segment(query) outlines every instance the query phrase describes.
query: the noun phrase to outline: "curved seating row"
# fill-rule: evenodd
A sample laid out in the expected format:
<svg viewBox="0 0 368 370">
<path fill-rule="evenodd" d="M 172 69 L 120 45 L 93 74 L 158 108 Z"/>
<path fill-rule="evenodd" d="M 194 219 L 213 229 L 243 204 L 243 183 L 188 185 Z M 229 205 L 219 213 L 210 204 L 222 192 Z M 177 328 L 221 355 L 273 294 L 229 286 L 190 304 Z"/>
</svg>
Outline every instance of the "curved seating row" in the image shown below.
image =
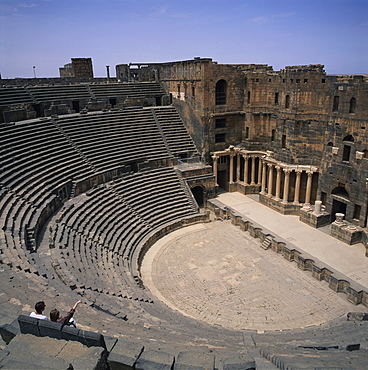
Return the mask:
<svg viewBox="0 0 368 370">
<path fill-rule="evenodd" d="M 169 167 L 129 174 L 118 180 L 97 187 L 69 201 L 57 217 L 54 229 L 52 251 L 53 260 L 60 270 L 61 275 L 66 284 L 74 288 L 108 294 L 119 297 L 149 301 L 133 279 L 129 267 L 129 260 L 143 238 L 166 224 L 181 218 L 195 215 L 197 211 L 183 191 L 181 183 L 173 167 Z"/>
<path fill-rule="evenodd" d="M 1 260 L 15 267 L 41 275 L 47 275 L 35 252 L 39 232 L 49 216 L 58 209 L 71 194 L 76 183 L 117 167 L 136 161 L 141 161 L 146 158 L 164 160 L 171 157 L 164 144 L 164 139 L 150 109 L 130 109 L 125 111 L 83 115 L 76 115 L 54 119 L 31 120 L 13 124 L 0 124 L 1 139 L 0 148 L 1 160 L 0 183 L 0 246 Z M 115 243 L 126 235 L 114 234 L 110 226 L 109 242 Z M 133 223 L 132 228 L 140 225 Z M 128 206 L 126 212 L 130 211 Z"/>
<path fill-rule="evenodd" d="M 121 83 L 99 84 L 64 85 L 44 86 L 14 87 L 0 87 L 0 106 L 5 106 L 17 104 L 21 104 L 62 101 L 66 100 L 70 101 L 75 100 L 90 100 L 95 98 L 102 99 L 106 99 L 116 97 L 121 97 L 140 98 L 162 96 L 165 92 L 159 83 Z"/>
<path fill-rule="evenodd" d="M 147 161 L 167 159 L 171 157 L 165 147 L 163 138 L 156 124 L 151 111 L 148 109 L 129 109 L 121 112 L 108 112 L 101 114 L 90 114 L 86 116 L 75 116 L 62 118 L 56 121 L 57 125 L 62 131 L 84 155 L 99 171 L 103 171 L 109 168 L 136 161 Z"/>
<path fill-rule="evenodd" d="M 170 106 L 160 107 L 152 108 L 161 128 L 164 135 L 169 148 L 172 153 L 177 156 L 183 154 L 189 154 L 188 157 L 192 154 L 197 152 L 194 143 L 191 138 L 188 134 L 179 115 L 177 111 L 174 107 Z"/>
<path fill-rule="evenodd" d="M 90 90 L 96 98 L 103 98 L 107 96 L 111 97 L 124 96 L 128 96 L 132 98 L 142 98 L 148 96 L 160 96 L 164 94 L 164 91 L 159 83 L 151 82 L 143 82 L 139 83 L 127 83 L 105 84 L 97 84 L 89 85 Z"/>
</svg>

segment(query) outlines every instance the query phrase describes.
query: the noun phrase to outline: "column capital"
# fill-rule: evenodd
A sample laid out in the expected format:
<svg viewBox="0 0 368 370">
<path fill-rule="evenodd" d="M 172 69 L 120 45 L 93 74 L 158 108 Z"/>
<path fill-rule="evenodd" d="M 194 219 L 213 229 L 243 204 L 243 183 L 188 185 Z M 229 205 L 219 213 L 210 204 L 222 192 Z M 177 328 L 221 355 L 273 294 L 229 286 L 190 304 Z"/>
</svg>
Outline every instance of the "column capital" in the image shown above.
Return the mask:
<svg viewBox="0 0 368 370">
<path fill-rule="evenodd" d="M 302 170 L 299 169 L 295 170 L 296 174 L 299 175 L 304 171 Z"/>
<path fill-rule="evenodd" d="M 292 169 L 287 168 L 283 168 L 283 170 L 285 174 L 286 176 L 286 174 L 290 174 L 292 171 Z"/>
<path fill-rule="evenodd" d="M 311 177 L 314 173 L 314 171 L 312 170 L 308 170 L 307 172 L 306 170 L 308 177 Z"/>
<path fill-rule="evenodd" d="M 217 160 L 219 157 L 219 156 L 215 154 L 212 156 L 213 160 Z"/>
<path fill-rule="evenodd" d="M 278 172 L 280 171 L 282 167 L 278 165 L 275 166 L 275 167 Z"/>
</svg>

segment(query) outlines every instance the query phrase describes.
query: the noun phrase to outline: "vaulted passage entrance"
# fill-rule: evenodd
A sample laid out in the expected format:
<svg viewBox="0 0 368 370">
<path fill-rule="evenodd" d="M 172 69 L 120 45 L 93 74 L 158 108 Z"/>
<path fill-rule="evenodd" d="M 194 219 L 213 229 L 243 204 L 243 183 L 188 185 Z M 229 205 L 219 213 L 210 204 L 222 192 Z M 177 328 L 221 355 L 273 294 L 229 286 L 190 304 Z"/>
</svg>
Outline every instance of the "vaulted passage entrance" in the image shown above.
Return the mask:
<svg viewBox="0 0 368 370">
<path fill-rule="evenodd" d="M 334 188 L 331 193 L 332 197 L 332 199 L 331 222 L 335 221 L 336 217 L 335 214 L 338 213 L 342 213 L 346 215 L 347 204 L 349 203 L 349 195 L 345 188 L 341 186 Z"/>
<path fill-rule="evenodd" d="M 204 199 L 203 188 L 201 186 L 197 186 L 191 189 L 191 190 L 196 201 L 199 207 L 203 207 L 204 203 Z"/>
</svg>

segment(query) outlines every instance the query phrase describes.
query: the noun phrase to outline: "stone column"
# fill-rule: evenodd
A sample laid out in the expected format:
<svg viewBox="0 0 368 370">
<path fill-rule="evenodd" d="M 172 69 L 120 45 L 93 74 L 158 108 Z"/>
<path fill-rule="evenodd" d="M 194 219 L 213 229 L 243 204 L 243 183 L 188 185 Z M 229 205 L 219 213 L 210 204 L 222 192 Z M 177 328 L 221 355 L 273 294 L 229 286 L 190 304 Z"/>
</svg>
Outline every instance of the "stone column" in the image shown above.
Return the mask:
<svg viewBox="0 0 368 370">
<path fill-rule="evenodd" d="M 215 178 L 215 184 L 217 187 L 217 175 L 218 167 L 217 169 L 218 165 L 218 156 L 216 155 L 214 155 L 212 156 L 213 160 L 213 171 Z"/>
<path fill-rule="evenodd" d="M 251 185 L 255 185 L 255 161 L 256 157 L 254 156 L 250 157 L 252 158 L 251 169 Z"/>
<path fill-rule="evenodd" d="M 264 195 L 266 194 L 265 190 L 266 186 L 267 167 L 267 165 L 265 161 L 262 161 L 262 177 L 261 190 L 261 194 Z"/>
<path fill-rule="evenodd" d="M 258 178 L 257 185 L 261 185 L 262 173 L 262 164 L 261 157 L 258 157 Z"/>
<path fill-rule="evenodd" d="M 268 164 L 269 169 L 268 186 L 268 192 L 267 197 L 271 198 L 272 196 L 272 192 L 273 176 L 273 164 Z"/>
<path fill-rule="evenodd" d="M 236 181 L 239 182 L 240 182 L 240 167 L 241 155 L 239 154 L 237 154 L 237 160 L 236 175 Z"/>
<path fill-rule="evenodd" d="M 248 157 L 249 159 L 248 155 L 243 155 L 244 161 L 244 184 L 247 185 L 248 185 Z"/>
<path fill-rule="evenodd" d="M 289 169 L 283 169 L 285 177 L 284 180 L 283 198 L 283 204 L 287 204 L 288 202 L 289 187 L 290 175 L 291 170 Z"/>
<path fill-rule="evenodd" d="M 295 187 L 294 200 L 293 204 L 296 205 L 300 204 L 299 203 L 300 189 L 300 183 L 302 170 L 297 170 L 296 173 L 296 180 Z"/>
<path fill-rule="evenodd" d="M 276 170 L 277 170 L 276 185 L 276 189 L 275 200 L 278 201 L 280 200 L 280 196 L 281 178 L 281 167 L 279 166 L 275 166 Z"/>
<path fill-rule="evenodd" d="M 308 208 L 310 207 L 311 191 L 312 187 L 312 183 L 313 171 L 307 171 L 307 175 L 308 175 L 307 179 L 306 196 L 304 207 Z"/>
<path fill-rule="evenodd" d="M 229 172 L 230 170 L 229 177 L 229 183 L 232 184 L 233 184 L 234 181 L 233 180 L 234 164 L 234 154 L 231 153 L 230 156 L 230 167 Z"/>
</svg>

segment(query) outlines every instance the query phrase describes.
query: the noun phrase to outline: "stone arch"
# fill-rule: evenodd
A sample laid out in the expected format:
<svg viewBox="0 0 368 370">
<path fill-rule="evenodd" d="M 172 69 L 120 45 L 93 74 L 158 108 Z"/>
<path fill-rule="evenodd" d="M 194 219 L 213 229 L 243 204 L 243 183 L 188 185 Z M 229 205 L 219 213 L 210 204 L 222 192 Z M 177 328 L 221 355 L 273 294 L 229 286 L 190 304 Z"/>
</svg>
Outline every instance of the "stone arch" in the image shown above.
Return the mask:
<svg viewBox="0 0 368 370">
<path fill-rule="evenodd" d="M 215 104 L 218 105 L 224 105 L 226 104 L 227 92 L 227 83 L 224 79 L 220 79 L 216 84 L 215 97 Z"/>
<path fill-rule="evenodd" d="M 354 143 L 354 138 L 353 136 L 349 134 L 350 135 L 345 136 L 343 140 L 344 144 L 343 149 L 343 156 L 342 160 L 346 162 L 349 162 L 350 160 L 350 156 L 352 144 Z"/>
<path fill-rule="evenodd" d="M 355 113 L 356 109 L 356 98 L 354 97 L 353 96 L 350 100 L 349 109 L 349 113 Z"/>
<path fill-rule="evenodd" d="M 337 186 L 332 190 L 331 194 L 334 195 L 341 197 L 347 200 L 349 200 L 349 194 L 345 188 L 346 187 L 341 186 Z"/>
<path fill-rule="evenodd" d="M 348 142 L 354 142 L 354 138 L 353 136 L 349 134 L 350 135 L 346 135 L 343 139 L 343 141 Z"/>
<path fill-rule="evenodd" d="M 336 213 L 341 213 L 345 215 L 346 215 L 347 206 L 349 202 L 349 194 L 346 189 L 342 186 L 338 186 L 333 189 L 331 193 L 332 199 L 331 220 L 331 222 L 335 221 L 336 217 Z"/>
</svg>

